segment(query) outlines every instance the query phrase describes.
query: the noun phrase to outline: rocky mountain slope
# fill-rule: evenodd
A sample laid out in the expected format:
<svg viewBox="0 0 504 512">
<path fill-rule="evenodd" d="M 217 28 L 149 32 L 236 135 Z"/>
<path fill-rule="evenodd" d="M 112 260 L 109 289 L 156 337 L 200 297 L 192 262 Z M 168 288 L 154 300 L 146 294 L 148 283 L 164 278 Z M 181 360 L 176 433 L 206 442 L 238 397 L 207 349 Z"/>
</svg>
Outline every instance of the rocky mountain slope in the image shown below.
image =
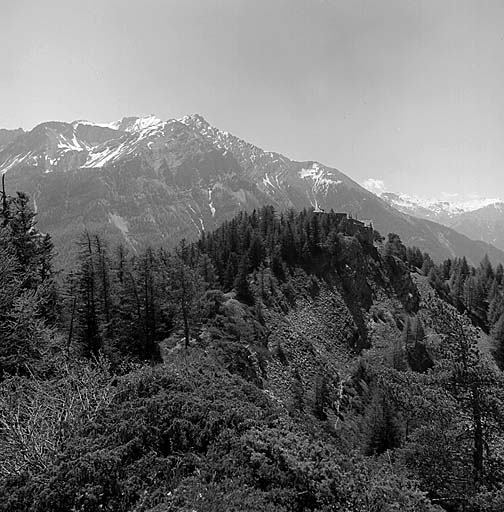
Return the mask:
<svg viewBox="0 0 504 512">
<path fill-rule="evenodd" d="M 27 132 L 10 133 L 0 145 L 0 173 L 6 173 L 7 191 L 23 190 L 29 193 L 40 212 L 39 223 L 41 229 L 52 233 L 60 253 L 63 257 L 75 250 L 75 238 L 85 229 L 100 231 L 115 241 L 121 240 L 135 250 L 150 244 L 172 245 L 181 238 L 195 239 L 202 231 L 212 230 L 241 210 L 250 210 L 270 203 L 278 210 L 311 207 L 346 212 L 360 219 L 371 220 L 375 228 L 384 233 L 397 232 L 407 245 L 416 245 L 437 259 L 464 255 L 475 264 L 487 253 L 493 261 L 504 261 L 504 253 L 481 241 L 474 241 L 447 227 L 406 215 L 368 191 L 339 171 L 313 161 L 297 162 L 277 153 L 265 151 L 209 124 L 199 114 L 177 119 L 163 121 L 153 116 L 142 118 L 132 117 L 108 124 L 98 124 L 85 121 L 44 123 Z"/>
<path fill-rule="evenodd" d="M 500 202 L 492 204 L 476 210 L 457 215 L 451 221 L 449 225 L 456 230 L 475 240 L 481 240 L 491 244 L 504 251 L 504 203 Z"/>
<path fill-rule="evenodd" d="M 21 129 L 8 130 L 6 129 L 0 129 L 0 150 L 19 136 L 25 132 Z"/>
<path fill-rule="evenodd" d="M 0 423 L 0 512 L 99 510 L 159 512 L 171 510 L 219 510 L 259 512 L 396 510 L 418 512 L 502 510 L 502 468 L 504 380 L 490 352 L 478 350 L 483 332 L 446 300 L 460 299 L 457 275 L 464 291 L 472 282 L 502 298 L 504 290 L 503 272 L 487 263 L 474 270 L 457 261 L 436 268 L 430 259 L 410 253 L 395 236 L 378 250 L 372 230 L 333 212 L 323 215 L 307 210 L 278 215 L 269 205 L 252 214 L 242 213 L 191 245 L 182 242 L 173 253 L 148 251 L 137 256 L 106 247 L 98 237 L 92 237 L 68 280 L 54 289 L 49 251 L 27 212 L 10 196 L 7 215 L 0 210 L 3 271 L 0 275 L 0 303 L 5 306 L 0 317 Z M 486 295 L 464 294 L 465 304 L 485 313 L 493 310 Z"/>
</svg>

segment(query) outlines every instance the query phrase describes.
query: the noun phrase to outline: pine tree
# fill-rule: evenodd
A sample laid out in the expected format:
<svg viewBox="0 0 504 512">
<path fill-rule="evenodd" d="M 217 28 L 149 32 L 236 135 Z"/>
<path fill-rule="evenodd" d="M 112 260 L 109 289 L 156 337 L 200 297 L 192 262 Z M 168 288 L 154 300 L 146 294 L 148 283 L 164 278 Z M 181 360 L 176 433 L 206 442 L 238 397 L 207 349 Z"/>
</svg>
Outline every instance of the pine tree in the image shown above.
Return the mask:
<svg viewBox="0 0 504 512">
<path fill-rule="evenodd" d="M 92 237 L 93 251 L 95 255 L 96 263 L 96 280 L 97 296 L 99 300 L 102 317 L 102 325 L 103 335 L 109 339 L 113 336 L 112 313 L 112 299 L 111 286 L 110 267 L 108 251 L 105 241 L 97 234 Z"/>
<path fill-rule="evenodd" d="M 487 476 L 485 458 L 485 446 L 491 441 L 487 438 L 494 433 L 487 426 L 493 423 L 500 422 L 500 416 L 503 412 L 502 403 L 498 401 L 497 396 L 502 394 L 502 384 L 498 384 L 500 378 L 479 351 L 477 333 L 467 317 L 460 315 L 444 302 L 437 300 L 430 305 L 434 327 L 443 337 L 441 360 L 438 364 L 437 375 L 440 384 L 454 397 L 460 408 L 468 415 L 471 426 L 472 440 L 473 483 L 476 488 L 485 483 Z"/>
<path fill-rule="evenodd" d="M 141 305 L 141 309 L 143 313 L 142 320 L 142 330 L 143 346 L 146 353 L 152 353 L 154 350 L 156 335 L 156 316 L 155 281 L 155 262 L 152 249 L 148 248 L 138 261 L 138 269 L 139 287 L 138 292 L 140 296 Z"/>
<path fill-rule="evenodd" d="M 371 401 L 368 407 L 371 417 L 369 427 L 370 431 L 368 434 L 369 438 L 368 445 L 366 450 L 368 455 L 380 454 L 392 449 L 397 448 L 400 444 L 402 433 L 401 425 L 393 406 L 387 398 L 385 394 L 377 390 L 373 394 Z"/>
<path fill-rule="evenodd" d="M 75 288 L 77 295 L 77 315 L 80 332 L 79 336 L 84 355 L 97 357 L 102 347 L 103 343 L 100 333 L 100 327 L 98 313 L 97 286 L 97 279 L 95 255 L 93 250 L 92 237 L 89 232 L 85 232 L 82 236 L 79 242 L 80 250 L 78 258 L 78 267 L 76 275 L 77 281 Z"/>
<path fill-rule="evenodd" d="M 248 251 L 248 257 L 250 264 L 250 268 L 253 270 L 257 269 L 263 261 L 265 254 L 265 250 L 261 239 L 256 233 L 252 238 L 250 243 L 250 247 Z"/>
<path fill-rule="evenodd" d="M 2 221 L 0 228 L 6 227 L 9 221 L 10 217 L 9 204 L 9 200 L 5 188 L 5 172 L 2 175 L 2 209 L 0 213 L 0 217 Z"/>
<path fill-rule="evenodd" d="M 406 248 L 397 234 L 393 233 L 389 233 L 387 242 L 385 245 L 385 255 L 388 257 L 396 257 L 404 262 L 407 262 L 407 252 Z"/>
<path fill-rule="evenodd" d="M 12 199 L 10 203 L 11 215 L 9 225 L 11 232 L 12 242 L 15 249 L 18 260 L 23 267 L 28 268 L 29 264 L 37 261 L 37 245 L 38 231 L 34 230 L 36 223 L 35 218 L 35 214 L 29 205 L 29 199 L 27 195 L 19 191 L 16 197 Z"/>
<path fill-rule="evenodd" d="M 236 278 L 234 282 L 234 286 L 238 299 L 245 303 L 249 305 L 254 305 L 254 298 L 250 288 L 248 280 L 249 276 L 250 263 L 247 255 L 244 255 L 241 260 L 237 272 Z"/>
<path fill-rule="evenodd" d="M 443 262 L 442 267 L 442 272 L 444 280 L 447 281 L 450 279 L 452 264 L 452 259 L 448 259 Z"/>
<path fill-rule="evenodd" d="M 315 380 L 314 403 L 313 408 L 313 412 L 316 418 L 322 420 L 326 420 L 327 418 L 326 408 L 329 402 L 329 392 L 326 378 L 322 375 L 318 375 Z"/>
<path fill-rule="evenodd" d="M 463 285 L 463 303 L 466 308 L 470 311 L 476 311 L 478 307 L 478 297 L 479 299 L 478 290 L 478 286 L 477 279 L 473 276 L 469 276 L 465 281 Z"/>
<path fill-rule="evenodd" d="M 423 262 L 421 268 L 422 274 L 428 276 L 431 271 L 436 268 L 435 267 L 434 263 L 432 260 L 429 255 L 424 255 Z"/>
<path fill-rule="evenodd" d="M 122 285 L 125 279 L 125 271 L 127 256 L 127 252 L 124 245 L 120 244 L 116 247 L 115 251 L 116 273 L 118 281 Z"/>
<path fill-rule="evenodd" d="M 501 367 L 504 366 L 504 314 L 503 312 L 494 325 L 491 330 L 491 337 L 495 340 L 496 350 L 495 349 L 496 357 Z"/>
<path fill-rule="evenodd" d="M 225 267 L 224 274 L 224 278 L 223 280 L 225 289 L 228 290 L 232 288 L 234 284 L 237 275 L 238 269 L 238 257 L 235 252 L 231 252 L 227 260 L 227 263 Z"/>
<path fill-rule="evenodd" d="M 182 324 L 184 335 L 185 348 L 189 347 L 191 339 L 191 331 L 198 317 L 198 310 L 197 305 L 202 296 L 204 289 L 204 283 L 200 276 L 184 262 L 184 246 L 177 248 L 175 255 L 165 261 L 165 270 L 168 274 L 170 286 L 169 292 L 169 300 L 173 302 L 175 306 L 177 314 L 177 320 Z"/>
<path fill-rule="evenodd" d="M 419 248 L 417 247 L 407 247 L 407 260 L 410 267 L 415 268 L 421 269 L 423 265 L 423 256 Z"/>
<path fill-rule="evenodd" d="M 497 267 L 495 273 L 495 278 L 498 285 L 498 286 L 502 286 L 504 283 L 504 268 L 502 264 L 500 263 Z"/>
<path fill-rule="evenodd" d="M 27 259 L 19 258 L 19 244 L 7 223 L 0 231 L 0 379 L 4 378 L 7 373 L 14 374 L 25 374 L 35 371 L 34 366 L 40 361 L 52 342 L 53 336 L 52 330 L 47 326 L 48 295 L 45 286 L 34 274 L 34 261 Z M 36 260 L 36 251 L 32 255 Z"/>
<path fill-rule="evenodd" d="M 483 259 L 480 264 L 479 270 L 482 275 L 483 279 L 485 283 L 490 283 L 494 278 L 494 271 L 491 263 L 487 254 L 486 253 Z"/>
<path fill-rule="evenodd" d="M 200 275 L 205 283 L 205 287 L 210 289 L 218 287 L 218 279 L 215 267 L 210 257 L 206 254 L 200 254 L 198 264 L 198 271 Z"/>
<path fill-rule="evenodd" d="M 493 297 L 490 301 L 488 311 L 488 325 L 491 329 L 499 319 L 504 312 L 504 299 L 500 291 L 496 291 Z"/>
<path fill-rule="evenodd" d="M 452 268 L 452 275 L 450 281 L 450 285 L 451 295 L 453 303 L 459 311 L 463 311 L 464 307 L 464 284 L 466 280 L 469 275 L 469 268 L 466 260 L 465 258 L 456 261 Z"/>
</svg>

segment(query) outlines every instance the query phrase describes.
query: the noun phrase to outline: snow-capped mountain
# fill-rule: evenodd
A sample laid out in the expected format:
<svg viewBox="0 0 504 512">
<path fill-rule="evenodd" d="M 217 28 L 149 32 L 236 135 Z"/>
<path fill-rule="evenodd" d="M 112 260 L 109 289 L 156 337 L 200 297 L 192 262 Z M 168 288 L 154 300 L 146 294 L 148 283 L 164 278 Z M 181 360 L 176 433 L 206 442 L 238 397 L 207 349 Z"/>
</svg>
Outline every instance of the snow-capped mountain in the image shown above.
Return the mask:
<svg viewBox="0 0 504 512">
<path fill-rule="evenodd" d="M 280 210 L 313 207 L 350 213 L 355 217 L 371 221 L 381 233 L 397 232 L 408 245 L 417 245 L 437 259 L 463 254 L 476 264 L 487 252 L 493 260 L 504 261 L 504 253 L 487 244 L 472 241 L 449 228 L 404 214 L 367 190 L 341 172 L 315 161 L 296 162 L 278 153 L 265 151 L 239 138 L 212 126 L 200 115 L 192 115 L 163 121 L 154 116 L 124 118 L 118 122 L 100 123 L 85 121 L 42 123 L 29 132 L 19 132 L 0 146 L 0 173 L 6 173 L 7 191 L 24 190 L 30 194 L 39 213 L 39 226 L 52 234 L 63 256 L 75 250 L 75 238 L 85 229 L 102 232 L 114 241 L 122 241 L 134 250 L 148 245 L 172 245 L 182 238 L 194 239 L 203 231 L 212 230 L 241 210 L 251 210 L 270 203 Z"/>
<path fill-rule="evenodd" d="M 450 219 L 459 215 L 477 210 L 487 206 L 503 202 L 499 199 L 480 198 L 461 201 L 452 201 L 429 198 L 422 198 L 401 193 L 387 192 L 382 192 L 377 195 L 399 210 L 409 214 L 439 222 L 445 223 Z"/>
<path fill-rule="evenodd" d="M 463 201 L 451 201 L 419 198 L 403 194 L 388 192 L 382 192 L 378 195 L 392 206 L 402 212 L 420 218 L 434 221 L 450 227 L 472 239 L 484 241 L 504 250 L 504 201 L 494 198 L 480 198 Z"/>
</svg>

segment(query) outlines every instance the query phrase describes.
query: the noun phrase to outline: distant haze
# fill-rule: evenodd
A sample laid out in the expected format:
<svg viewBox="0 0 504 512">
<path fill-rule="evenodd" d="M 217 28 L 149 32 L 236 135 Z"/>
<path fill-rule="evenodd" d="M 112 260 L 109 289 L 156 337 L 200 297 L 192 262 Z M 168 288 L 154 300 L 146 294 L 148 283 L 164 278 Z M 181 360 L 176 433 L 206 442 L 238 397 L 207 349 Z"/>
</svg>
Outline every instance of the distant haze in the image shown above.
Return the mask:
<svg viewBox="0 0 504 512">
<path fill-rule="evenodd" d="M 388 189 L 423 196 L 445 195 L 504 197 L 504 1 L 429 0 L 324 0 L 135 0 L 16 0 L 0 6 L 0 127 L 29 129 L 42 121 L 86 119 L 104 122 L 130 115 L 154 114 L 164 119 L 199 112 L 212 124 L 263 147 L 299 160 L 314 159 L 338 168 L 361 183 L 370 178 L 383 181 Z"/>
</svg>

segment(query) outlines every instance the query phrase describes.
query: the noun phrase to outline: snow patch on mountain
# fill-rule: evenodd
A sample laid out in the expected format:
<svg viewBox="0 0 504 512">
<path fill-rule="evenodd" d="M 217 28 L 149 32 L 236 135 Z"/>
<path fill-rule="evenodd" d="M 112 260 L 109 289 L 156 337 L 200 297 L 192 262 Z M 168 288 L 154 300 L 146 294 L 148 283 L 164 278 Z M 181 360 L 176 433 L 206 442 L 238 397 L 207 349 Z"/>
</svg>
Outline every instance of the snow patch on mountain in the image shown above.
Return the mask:
<svg viewBox="0 0 504 512">
<path fill-rule="evenodd" d="M 58 143 L 57 148 L 66 151 L 84 151 L 88 149 L 87 145 L 85 145 L 82 141 L 78 141 L 74 132 L 72 139 L 70 139 L 60 134 L 58 136 Z"/>
<path fill-rule="evenodd" d="M 323 187 L 323 186 L 336 185 L 341 183 L 341 180 L 336 180 L 330 177 L 329 173 L 318 163 L 314 162 L 310 167 L 306 168 L 302 168 L 299 173 L 299 177 L 303 179 L 311 178 L 314 182 L 313 190 Z"/>
<path fill-rule="evenodd" d="M 212 199 L 212 189 L 208 189 L 208 204 L 213 218 L 215 216 L 216 210 L 216 209 L 213 204 Z"/>
<path fill-rule="evenodd" d="M 445 198 L 428 198 L 405 194 L 387 191 L 385 184 L 382 180 L 371 178 L 367 178 L 362 184 L 366 189 L 383 199 L 392 206 L 404 212 L 413 214 L 430 212 L 433 217 L 444 216 L 448 218 L 468 212 L 474 211 L 487 206 L 502 203 L 503 201 L 497 198 L 486 198 L 478 197 L 456 200 L 459 194 L 452 194 L 453 199 L 448 200 Z"/>
<path fill-rule="evenodd" d="M 86 162 L 82 167 L 85 168 L 96 168 L 103 167 L 114 160 L 114 159 L 122 154 L 125 145 L 120 145 L 114 149 L 107 147 L 97 152 L 92 152 L 90 153 Z"/>
<path fill-rule="evenodd" d="M 122 232 L 125 237 L 127 237 L 129 230 L 127 221 L 122 217 L 119 215 L 110 212 L 109 217 L 110 221 Z"/>
<path fill-rule="evenodd" d="M 111 122 L 107 123 L 101 123 L 93 122 L 86 120 L 76 120 L 71 123 L 72 127 L 76 129 L 80 126 L 87 126 L 105 128 L 111 129 L 118 130 L 117 126 L 120 121 Z"/>
<path fill-rule="evenodd" d="M 278 175 L 273 176 L 273 179 L 275 183 L 272 182 L 269 173 L 265 173 L 264 178 L 263 176 L 262 182 L 265 187 L 269 187 L 275 191 L 281 190 L 281 184 L 280 184 Z"/>
<path fill-rule="evenodd" d="M 33 156 L 33 152 L 29 152 L 24 155 L 20 154 L 9 158 L 0 164 L 0 175 L 4 174 L 11 169 L 16 166 L 22 163 L 27 163 Z"/>
<path fill-rule="evenodd" d="M 145 140 L 147 140 L 146 146 L 150 150 L 154 139 L 161 137 L 165 134 L 165 129 L 168 123 L 160 120 L 152 116 L 145 118 L 139 118 L 134 121 L 128 120 L 129 124 L 123 131 L 127 132 L 124 136 L 111 143 L 108 142 L 90 150 L 86 161 L 82 168 L 100 168 L 115 162 L 125 156 L 138 154 L 143 146 Z"/>
<path fill-rule="evenodd" d="M 147 130 L 162 128 L 166 123 L 154 115 L 149 115 L 142 117 L 125 117 L 120 120 L 104 123 L 91 122 L 87 120 L 77 120 L 71 123 L 73 128 L 76 129 L 80 126 L 88 126 L 106 128 L 118 131 L 124 131 L 130 133 L 138 133 Z"/>
<path fill-rule="evenodd" d="M 436 214 L 446 214 L 450 216 L 477 210 L 481 208 L 501 202 L 499 198 L 477 198 L 459 201 L 449 201 L 430 198 L 422 198 L 405 194 L 400 194 L 384 192 L 379 195 L 396 207 L 413 210 L 419 207 L 430 211 Z"/>
<path fill-rule="evenodd" d="M 153 115 L 147 115 L 149 116 L 141 117 L 123 118 L 122 120 L 113 122 L 108 125 L 114 129 L 121 130 L 132 133 L 141 132 L 147 129 L 160 128 L 166 123 L 157 117 Z"/>
</svg>

